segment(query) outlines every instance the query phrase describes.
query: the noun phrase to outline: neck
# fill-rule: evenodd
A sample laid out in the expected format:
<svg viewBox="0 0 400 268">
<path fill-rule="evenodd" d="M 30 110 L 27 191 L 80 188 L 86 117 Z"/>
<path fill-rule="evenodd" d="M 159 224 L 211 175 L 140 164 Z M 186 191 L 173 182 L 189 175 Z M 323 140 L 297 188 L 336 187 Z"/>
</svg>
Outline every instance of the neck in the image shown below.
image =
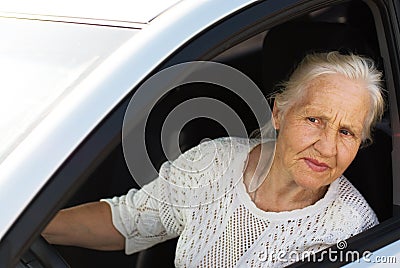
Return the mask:
<svg viewBox="0 0 400 268">
<path fill-rule="evenodd" d="M 262 185 L 256 190 L 252 196 L 254 203 L 261 209 L 268 211 L 276 211 L 274 212 L 287 211 L 303 208 L 313 204 L 322 198 L 323 198 L 327 190 L 328 186 L 319 189 L 315 191 L 307 189 L 302 188 L 293 182 L 289 182 L 287 183 L 267 177 Z"/>
<path fill-rule="evenodd" d="M 277 167 L 273 164 L 269 173 L 260 186 L 253 192 L 249 192 L 249 194 L 256 206 L 265 211 L 276 211 L 274 212 L 287 211 L 303 208 L 313 204 L 322 198 L 323 198 L 328 188 L 328 186 L 313 190 L 303 188 L 296 184 L 289 174 L 282 174 Z M 249 186 L 255 172 L 256 167 L 259 160 L 260 150 L 260 146 L 256 146 L 251 152 L 248 159 L 248 164 L 244 172 L 244 182 L 249 191 Z"/>
</svg>

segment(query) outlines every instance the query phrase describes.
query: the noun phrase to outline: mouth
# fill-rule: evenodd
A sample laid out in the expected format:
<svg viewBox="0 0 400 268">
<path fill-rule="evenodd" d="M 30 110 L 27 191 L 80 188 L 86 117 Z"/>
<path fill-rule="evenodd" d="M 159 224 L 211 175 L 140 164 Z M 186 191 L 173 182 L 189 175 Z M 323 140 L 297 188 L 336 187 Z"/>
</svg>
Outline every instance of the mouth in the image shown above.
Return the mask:
<svg viewBox="0 0 400 268">
<path fill-rule="evenodd" d="M 330 167 L 326 163 L 320 162 L 315 159 L 311 158 L 304 158 L 304 160 L 310 169 L 316 172 L 323 172 L 329 169 Z"/>
</svg>

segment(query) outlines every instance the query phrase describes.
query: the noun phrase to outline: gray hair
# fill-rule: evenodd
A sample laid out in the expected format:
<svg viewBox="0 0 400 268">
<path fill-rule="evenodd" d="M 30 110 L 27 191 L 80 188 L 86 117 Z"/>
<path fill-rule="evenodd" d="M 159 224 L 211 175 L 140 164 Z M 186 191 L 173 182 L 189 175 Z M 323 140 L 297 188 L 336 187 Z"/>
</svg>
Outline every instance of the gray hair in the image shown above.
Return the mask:
<svg viewBox="0 0 400 268">
<path fill-rule="evenodd" d="M 343 74 L 347 79 L 363 81 L 370 96 L 371 104 L 363 128 L 362 139 L 363 143 L 367 143 L 372 142 L 371 132 L 376 123 L 381 119 L 385 109 L 384 99 L 382 95 L 383 90 L 382 85 L 382 73 L 376 67 L 374 63 L 371 59 L 359 55 L 351 54 L 344 55 L 336 51 L 326 53 L 314 53 L 306 56 L 297 67 L 290 77 L 288 81 L 281 84 L 281 90 L 273 96 L 275 99 L 275 104 L 282 115 L 297 101 L 301 98 L 303 90 L 307 87 L 308 82 L 324 74 Z"/>
</svg>

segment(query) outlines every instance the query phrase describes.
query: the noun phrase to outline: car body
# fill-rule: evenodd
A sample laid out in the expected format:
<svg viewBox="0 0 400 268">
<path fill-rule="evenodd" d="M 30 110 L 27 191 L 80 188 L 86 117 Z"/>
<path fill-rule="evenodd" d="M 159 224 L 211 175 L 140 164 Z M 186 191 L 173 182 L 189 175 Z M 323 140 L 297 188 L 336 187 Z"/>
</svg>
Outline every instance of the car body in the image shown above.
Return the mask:
<svg viewBox="0 0 400 268">
<path fill-rule="evenodd" d="M 24 265 L 21 258 L 59 208 L 122 193 L 135 185 L 123 160 L 121 140 L 124 116 L 129 102 L 146 80 L 159 71 L 180 63 L 195 61 L 212 61 L 227 64 L 246 74 L 268 95 L 271 89 L 269 85 L 276 82 L 274 71 L 285 64 L 283 59 L 290 58 L 293 66 L 295 56 L 288 56 L 293 49 L 306 50 L 300 46 L 304 40 L 291 41 L 291 31 L 308 28 L 306 20 L 318 24 L 318 35 L 304 36 L 313 44 L 321 38 L 319 32 L 336 31 L 336 26 L 351 25 L 370 45 L 367 51 L 376 58 L 385 74 L 388 108 L 383 121 L 378 127 L 375 144 L 352 169 L 355 178 L 362 169 L 361 180 L 365 173 L 381 177 L 370 184 L 360 181 L 354 183 L 366 188 L 366 193 L 376 191 L 368 201 L 380 203 L 373 207 L 382 221 L 379 225 L 366 232 L 349 239 L 347 250 L 368 251 L 394 255 L 400 263 L 399 239 L 400 235 L 399 207 L 400 203 L 400 127 L 399 121 L 400 89 L 400 34 L 399 27 L 400 1 L 278 1 L 234 0 L 192 1 L 188 0 L 152 1 L 72 2 L 37 1 L 34 5 L 22 0 L 0 3 L 0 32 L 4 38 L 0 47 L 0 69 L 4 75 L 1 96 L 4 117 L 2 121 L 0 139 L 4 145 L 0 157 L 0 266 Z M 171 109 L 187 99 L 205 96 L 228 102 L 246 122 L 250 133 L 256 125 L 241 104 L 227 93 L 212 88 L 183 86 L 169 92 L 157 91 L 139 104 L 135 115 L 140 119 L 149 107 L 155 111 L 147 121 L 152 131 L 149 135 L 149 152 L 156 168 L 165 160 L 157 132 Z M 182 150 L 190 148 L 206 137 L 214 138 L 226 134 L 214 124 L 200 120 L 182 135 Z M 85 257 L 91 265 L 105 266 L 104 257 L 115 263 L 125 257 L 59 247 L 66 261 L 79 257 L 80 265 L 85 268 Z M 126 264 L 145 265 L 144 256 L 152 254 L 145 252 L 120 262 Z M 272 41 L 266 41 L 273 29 L 288 22 L 292 25 Z M 350 45 L 361 49 L 357 35 L 346 36 Z M 332 262 L 325 257 L 325 265 L 337 265 L 359 260 L 344 260 Z M 302 262 L 294 265 L 315 265 L 320 263 Z M 371 172 L 366 170 L 365 163 L 370 163 Z M 153 256 L 152 261 L 161 261 Z M 273 77 L 266 79 L 266 73 Z M 167 251 L 160 246 L 159 251 Z M 71 263 L 72 268 L 79 264 Z"/>
</svg>

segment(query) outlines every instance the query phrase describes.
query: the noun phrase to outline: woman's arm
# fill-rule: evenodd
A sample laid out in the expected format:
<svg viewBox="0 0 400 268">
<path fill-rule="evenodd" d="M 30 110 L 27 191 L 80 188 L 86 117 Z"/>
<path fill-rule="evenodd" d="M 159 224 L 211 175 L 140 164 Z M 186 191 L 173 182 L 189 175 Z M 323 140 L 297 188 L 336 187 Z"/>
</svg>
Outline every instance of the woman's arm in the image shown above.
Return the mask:
<svg viewBox="0 0 400 268">
<path fill-rule="evenodd" d="M 62 210 L 57 214 L 45 229 L 42 234 L 49 243 L 63 245 L 71 245 L 100 250 L 120 250 L 124 249 L 125 238 L 117 231 L 113 225 L 110 206 L 104 202 L 93 202 Z"/>
</svg>

